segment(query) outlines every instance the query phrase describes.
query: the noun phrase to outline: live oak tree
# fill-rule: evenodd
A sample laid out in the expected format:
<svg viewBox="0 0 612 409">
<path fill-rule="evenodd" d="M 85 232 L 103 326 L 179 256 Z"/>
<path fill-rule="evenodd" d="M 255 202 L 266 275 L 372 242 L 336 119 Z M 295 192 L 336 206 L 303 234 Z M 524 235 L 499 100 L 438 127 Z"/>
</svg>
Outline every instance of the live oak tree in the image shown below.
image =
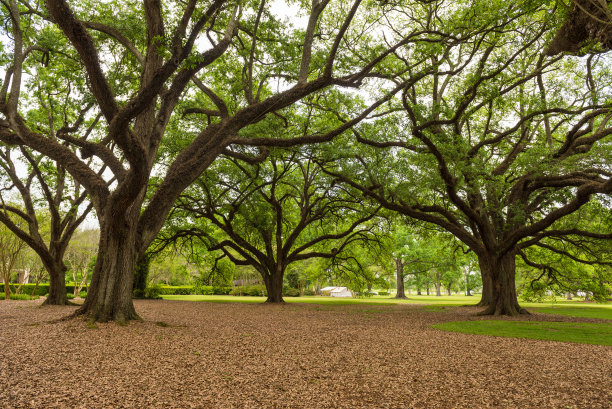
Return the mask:
<svg viewBox="0 0 612 409">
<path fill-rule="evenodd" d="M 0 182 L 2 186 L 0 193 L 0 222 L 27 244 L 40 258 L 49 275 L 50 284 L 48 297 L 43 304 L 56 305 L 67 305 L 65 275 L 67 269 L 64 259 L 70 241 L 79 225 L 83 222 L 92 209 L 92 205 L 86 201 L 87 193 L 78 182 L 74 182 L 64 167 L 23 147 L 15 151 L 6 145 L 0 151 Z M 19 198 L 21 202 L 19 206 L 10 205 L 7 201 L 9 197 L 14 199 Z"/>
<path fill-rule="evenodd" d="M 91 279 L 91 263 L 95 258 L 97 251 L 98 237 L 98 233 L 97 229 L 84 229 L 75 232 L 66 252 L 66 261 L 68 265 L 71 278 L 74 284 L 74 291 L 73 293 L 75 297 L 80 293 L 82 289 L 86 287 Z"/>
<path fill-rule="evenodd" d="M 99 253 L 87 299 L 78 312 L 99 321 L 137 319 L 131 298 L 134 266 L 159 231 L 177 196 L 223 153 L 238 145 L 282 145 L 326 141 L 365 118 L 402 87 L 382 88 L 370 97 L 370 104 L 338 128 L 287 140 L 280 138 L 265 138 L 265 144 L 248 130 L 260 123 L 282 121 L 282 112 L 306 96 L 334 87 L 355 88 L 383 74 L 378 68 L 403 44 L 420 41 L 428 32 L 415 28 L 396 43 L 389 43 L 377 29 L 384 7 L 377 2 L 319 0 L 299 7 L 306 17 L 305 27 L 294 28 L 275 15 L 267 1 L 243 3 L 228 0 L 171 2 L 157 0 L 104 2 L 47 0 L 43 6 L 25 1 L 8 0 L 1 3 L 6 21 L 4 66 L 6 74 L 0 93 L 0 139 L 8 144 L 26 146 L 61 164 L 87 191 L 100 223 Z M 59 61 L 65 45 L 76 64 L 65 69 L 86 79 L 83 88 L 74 87 L 68 96 L 84 109 L 67 113 L 54 132 L 41 131 L 27 121 L 30 75 L 39 66 L 53 66 Z M 176 156 L 160 158 L 157 151 L 162 143 L 172 144 L 175 137 L 185 145 Z M 160 182 L 154 192 L 145 193 L 154 168 L 161 161 L 165 163 L 155 172 Z M 93 133 L 86 133 L 84 122 L 100 117 Z M 393 19 L 395 8 L 387 8 L 384 17 Z M 426 7 L 415 1 L 414 7 Z"/>
<path fill-rule="evenodd" d="M 431 267 L 429 262 L 430 258 L 428 253 L 429 249 L 425 243 L 415 230 L 410 228 L 403 224 L 397 224 L 394 228 L 394 248 L 392 254 L 395 267 L 396 279 L 396 294 L 395 298 L 406 299 L 405 290 L 405 281 L 408 275 L 417 275 L 426 273 Z"/>
<path fill-rule="evenodd" d="M 252 266 L 259 272 L 267 290 L 267 301 L 272 303 L 283 302 L 282 295 L 284 275 L 290 264 L 314 258 L 341 260 L 346 257 L 346 248 L 376 240 L 377 216 L 378 208 L 362 202 L 361 194 L 341 186 L 334 185 L 332 179 L 325 175 L 309 157 L 297 152 L 278 152 L 274 151 L 264 163 L 249 165 L 233 158 L 219 160 L 204 173 L 191 187 L 184 191 L 176 205 L 177 211 L 172 217 L 187 221 L 187 228 L 175 230 L 168 240 L 180 240 L 197 238 L 206 245 L 209 251 L 220 251 L 235 264 Z"/>
<path fill-rule="evenodd" d="M 400 225 L 395 228 L 395 236 L 396 246 L 393 254 L 396 270 L 397 289 L 396 298 L 406 298 L 404 284 L 405 279 L 409 276 L 413 276 L 413 280 L 420 283 L 426 275 L 428 282 L 432 282 L 436 289 L 436 295 L 441 296 L 442 285 L 446 286 L 447 292 L 459 279 L 461 274 L 460 270 L 465 262 L 463 253 L 454 238 L 448 234 L 444 235 L 434 231 L 429 231 L 421 226 L 413 226 L 409 227 Z"/>
<path fill-rule="evenodd" d="M 408 86 L 398 102 L 405 114 L 361 125 L 354 130 L 356 140 L 372 148 L 345 152 L 346 160 L 329 167 L 327 171 L 391 209 L 413 218 L 438 225 L 454 235 L 477 255 L 482 276 L 483 293 L 480 305 L 485 307 L 483 314 L 516 315 L 526 311 L 519 306 L 515 289 L 516 257 L 531 240 L 545 233 L 554 223 L 578 210 L 595 195 L 611 192 L 610 154 L 612 110 L 609 101 L 609 58 L 595 54 L 581 60 L 562 56 L 547 58 L 542 55 L 556 25 L 545 14 L 545 4 L 525 3 L 523 8 L 489 1 L 487 12 L 480 15 L 481 30 L 460 42 L 453 38 L 426 49 L 435 72 Z"/>
<path fill-rule="evenodd" d="M 11 279 L 15 269 L 23 255 L 24 251 L 27 247 L 26 243 L 23 241 L 4 225 L 0 225 L 0 277 L 4 284 L 5 299 L 9 301 L 11 292 L 10 287 Z M 5 212 L 5 217 L 10 217 L 6 212 Z"/>
<path fill-rule="evenodd" d="M 67 303 L 65 284 L 66 268 L 64 258 L 68 244 L 77 227 L 83 222 L 92 209 L 92 205 L 87 200 L 87 194 L 83 186 L 71 176 L 61 162 L 48 158 L 25 146 L 12 147 L 5 145 L 0 148 L 0 181 L 3 189 L 0 197 L 5 201 L 9 197 L 19 204 L 19 208 L 1 205 L 6 213 L 14 215 L 15 219 L 0 214 L 0 221 L 23 240 L 40 258 L 49 275 L 50 284 L 49 291 L 45 304 L 63 305 Z M 77 131 L 67 129 L 66 118 L 75 114 L 83 127 L 79 136 L 84 137 L 93 130 L 97 122 L 96 118 L 86 119 L 85 114 L 92 108 L 90 103 L 82 106 L 71 97 L 72 93 L 85 88 L 85 80 L 75 74 L 79 66 L 75 62 L 76 52 L 72 55 L 56 33 L 45 31 L 33 33 L 33 27 L 26 23 L 24 29 L 36 37 L 37 43 L 27 47 L 22 54 L 31 59 L 41 58 L 41 63 L 23 70 L 28 79 L 27 86 L 28 92 L 23 101 L 28 106 L 25 117 L 28 126 L 47 136 Z M 6 96 L 12 72 L 8 66 L 1 93 Z M 54 44 L 56 65 L 48 65 L 49 44 Z M 3 17 L 8 18 L 7 10 L 2 10 Z"/>
</svg>

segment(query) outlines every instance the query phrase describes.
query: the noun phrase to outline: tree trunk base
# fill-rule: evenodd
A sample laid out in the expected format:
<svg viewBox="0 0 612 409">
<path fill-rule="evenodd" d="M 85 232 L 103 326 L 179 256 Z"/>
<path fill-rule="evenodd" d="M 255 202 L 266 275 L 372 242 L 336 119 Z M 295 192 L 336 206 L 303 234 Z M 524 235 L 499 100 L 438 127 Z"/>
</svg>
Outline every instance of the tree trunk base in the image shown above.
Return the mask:
<svg viewBox="0 0 612 409">
<path fill-rule="evenodd" d="M 477 313 L 477 316 L 500 316 L 502 315 L 507 316 L 530 315 L 532 314 L 524 308 L 520 307 L 503 307 L 496 305 L 488 305 L 484 310 Z"/>
<path fill-rule="evenodd" d="M 139 321 L 143 321 L 141 317 L 138 315 L 133 307 L 108 311 L 99 308 L 91 311 L 87 307 L 85 303 L 70 317 L 77 317 L 82 316 L 89 322 L 108 322 L 113 321 L 120 325 L 127 325 L 131 320 Z"/>
<path fill-rule="evenodd" d="M 282 297 L 278 298 L 280 299 L 272 298 L 268 297 L 265 302 L 267 304 L 284 304 L 286 303 Z"/>
<path fill-rule="evenodd" d="M 398 299 L 402 299 L 406 300 L 409 298 L 405 296 L 405 295 L 403 296 L 396 296 L 393 298 Z"/>
<path fill-rule="evenodd" d="M 42 306 L 52 305 L 63 306 L 71 306 L 80 305 L 70 301 L 66 298 L 62 300 L 63 299 L 55 299 L 51 297 L 47 297 L 43 303 L 42 302 Z"/>
</svg>

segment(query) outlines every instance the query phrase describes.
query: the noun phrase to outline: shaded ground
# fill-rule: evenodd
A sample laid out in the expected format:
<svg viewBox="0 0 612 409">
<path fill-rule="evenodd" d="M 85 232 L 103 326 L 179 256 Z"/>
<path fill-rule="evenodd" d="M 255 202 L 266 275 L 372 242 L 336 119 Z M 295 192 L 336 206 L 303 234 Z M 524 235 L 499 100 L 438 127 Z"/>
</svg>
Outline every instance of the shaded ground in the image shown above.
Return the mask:
<svg viewBox="0 0 612 409">
<path fill-rule="evenodd" d="M 355 305 L 347 306 L 228 304 L 136 300 L 136 309 L 145 321 L 122 327 L 112 323 L 90 328 L 81 318 L 52 324 L 47 321 L 68 315 L 75 307 L 39 307 L 40 301 L 0 301 L 0 408 L 50 408 L 146 407 L 163 408 L 456 408 L 612 408 L 612 351 L 610 347 L 448 333 L 433 329 L 429 325 L 438 322 L 472 319 L 475 308 L 457 308 L 439 311 L 408 305 L 387 306 Z M 551 319 L 550 315 L 534 315 L 531 319 Z"/>
</svg>

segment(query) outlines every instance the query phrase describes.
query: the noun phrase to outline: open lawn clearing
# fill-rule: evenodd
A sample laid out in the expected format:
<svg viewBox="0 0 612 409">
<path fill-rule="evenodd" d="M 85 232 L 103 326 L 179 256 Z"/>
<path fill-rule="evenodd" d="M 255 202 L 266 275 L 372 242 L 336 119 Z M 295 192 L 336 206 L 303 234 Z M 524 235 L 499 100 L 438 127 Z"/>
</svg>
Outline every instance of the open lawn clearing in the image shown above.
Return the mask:
<svg viewBox="0 0 612 409">
<path fill-rule="evenodd" d="M 67 315 L 76 307 L 38 307 L 42 301 L 9 301 L 0 303 L 0 344 L 4 353 L 0 365 L 0 400 L 3 408 L 80 407 L 270 408 L 275 407 L 306 408 L 544 408 L 609 408 L 612 404 L 612 347 L 471 335 L 436 330 L 430 325 L 450 321 L 480 320 L 473 307 L 453 308 L 441 312 L 427 311 L 419 305 L 349 305 L 339 306 L 298 304 L 268 305 L 137 300 L 134 305 L 144 321 L 131 323 L 124 327 L 111 323 L 88 326 L 81 318 L 52 324 L 48 321 Z M 541 313 L 527 318 L 533 322 L 549 317 Z M 570 322 L 578 319 L 560 316 L 556 318 Z"/>
<path fill-rule="evenodd" d="M 453 296 L 418 296 L 410 296 L 406 299 L 398 299 L 388 296 L 377 296 L 358 298 L 347 298 L 319 296 L 283 297 L 287 303 L 308 303 L 330 305 L 343 305 L 366 304 L 388 305 L 405 304 L 420 304 L 443 303 L 447 305 L 472 305 L 478 303 L 480 297 L 459 295 Z M 168 300 L 219 302 L 230 302 L 261 303 L 265 302 L 266 297 L 249 296 L 215 295 L 162 295 L 161 297 Z"/>
<path fill-rule="evenodd" d="M 424 296 L 412 295 L 405 299 L 398 299 L 388 296 L 376 296 L 360 298 L 341 298 L 318 296 L 284 297 L 286 303 L 307 303 L 329 305 L 348 305 L 363 304 L 386 305 L 409 304 L 426 304 L 437 305 L 442 307 L 455 306 L 474 305 L 480 301 L 480 296 L 465 296 L 461 295 L 443 296 Z M 224 303 L 264 303 L 267 297 L 259 296 L 206 295 L 160 295 L 164 300 L 187 301 L 194 301 Z M 601 304 L 597 303 L 588 303 L 578 300 L 557 300 L 553 302 L 536 303 L 532 302 L 520 302 L 521 306 L 528 308 L 554 308 L 569 307 L 577 309 L 585 308 L 606 309 L 610 312 L 602 314 L 612 314 L 612 303 Z"/>
<path fill-rule="evenodd" d="M 604 323 L 558 322 L 536 322 L 514 321 L 483 320 L 481 321 L 463 321 L 435 324 L 434 328 L 443 330 L 470 334 L 535 339 L 612 346 L 612 324 Z"/>
<path fill-rule="evenodd" d="M 612 307 L 608 304 L 601 305 L 583 304 L 584 305 L 572 306 L 563 306 L 541 307 L 534 308 L 532 311 L 540 313 L 560 315 L 576 317 L 592 318 L 599 319 L 612 320 Z"/>
</svg>

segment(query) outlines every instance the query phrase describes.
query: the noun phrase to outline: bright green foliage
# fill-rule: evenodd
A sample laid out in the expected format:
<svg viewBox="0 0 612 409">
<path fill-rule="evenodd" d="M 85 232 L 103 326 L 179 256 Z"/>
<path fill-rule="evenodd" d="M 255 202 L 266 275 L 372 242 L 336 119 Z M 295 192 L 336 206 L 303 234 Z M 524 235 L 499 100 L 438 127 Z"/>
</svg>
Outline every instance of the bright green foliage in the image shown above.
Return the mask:
<svg viewBox="0 0 612 409">
<path fill-rule="evenodd" d="M 35 300 L 39 298 L 40 297 L 36 295 L 32 296 L 28 294 L 10 294 L 9 299 L 12 300 Z M 0 300 L 2 300 L 6 299 L 6 296 L 4 292 L 0 292 Z"/>
</svg>

